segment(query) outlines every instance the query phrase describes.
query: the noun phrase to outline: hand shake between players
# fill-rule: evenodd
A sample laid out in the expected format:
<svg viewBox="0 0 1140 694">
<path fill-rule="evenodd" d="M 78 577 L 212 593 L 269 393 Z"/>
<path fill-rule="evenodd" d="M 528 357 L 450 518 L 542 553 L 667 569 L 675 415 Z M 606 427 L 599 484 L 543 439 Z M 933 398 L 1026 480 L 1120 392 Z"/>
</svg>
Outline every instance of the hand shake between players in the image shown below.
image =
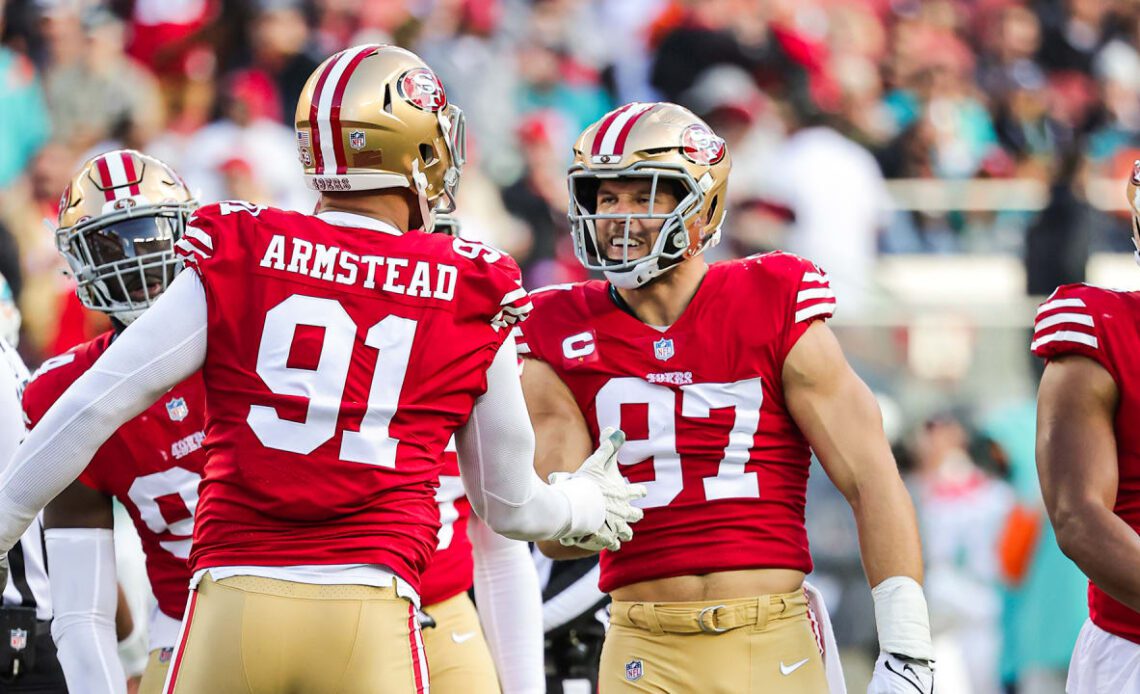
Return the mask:
<svg viewBox="0 0 1140 694">
<path fill-rule="evenodd" d="M 629 525 L 640 520 L 644 515 L 642 510 L 631 505 L 632 501 L 646 496 L 648 490 L 642 485 L 626 483 L 617 468 L 617 455 L 625 440 L 624 432 L 608 426 L 600 435 L 601 445 L 574 473 L 558 472 L 551 474 L 549 480 L 551 484 L 564 479 L 579 478 L 589 479 L 601 490 L 605 503 L 605 522 L 598 532 L 576 537 L 564 537 L 560 541 L 563 546 L 575 546 L 595 552 L 605 549 L 616 551 L 620 549 L 622 542 L 630 540 L 634 534 Z"/>
</svg>

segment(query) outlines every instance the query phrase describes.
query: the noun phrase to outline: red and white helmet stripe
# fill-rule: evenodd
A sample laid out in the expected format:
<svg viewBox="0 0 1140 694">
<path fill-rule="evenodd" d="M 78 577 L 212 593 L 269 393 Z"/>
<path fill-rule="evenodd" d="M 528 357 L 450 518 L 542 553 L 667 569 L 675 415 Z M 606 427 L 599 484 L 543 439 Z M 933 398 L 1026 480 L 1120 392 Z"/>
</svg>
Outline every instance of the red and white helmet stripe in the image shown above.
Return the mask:
<svg viewBox="0 0 1140 694">
<path fill-rule="evenodd" d="M 622 156 L 630 132 L 636 122 L 657 104 L 634 102 L 611 112 L 603 121 L 595 135 L 591 153 L 593 157 L 606 156 Z"/>
<path fill-rule="evenodd" d="M 377 43 L 342 51 L 329 60 L 317 81 L 310 107 L 309 120 L 316 175 L 343 175 L 347 173 L 347 162 L 341 130 L 340 114 L 342 99 L 350 77 L 360 63 L 381 46 Z"/>
<path fill-rule="evenodd" d="M 107 202 L 140 194 L 139 182 L 141 178 L 140 172 L 136 171 L 134 161 L 131 155 L 125 152 L 117 152 L 98 157 L 95 162 L 100 179 L 99 184 L 102 189 Z"/>
</svg>

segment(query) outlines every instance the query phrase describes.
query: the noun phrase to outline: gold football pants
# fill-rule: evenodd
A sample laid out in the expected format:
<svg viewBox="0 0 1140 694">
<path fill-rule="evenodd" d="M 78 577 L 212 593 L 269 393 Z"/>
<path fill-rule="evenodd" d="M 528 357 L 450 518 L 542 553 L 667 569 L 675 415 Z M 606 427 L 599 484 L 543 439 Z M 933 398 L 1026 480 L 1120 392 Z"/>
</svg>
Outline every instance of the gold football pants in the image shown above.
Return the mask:
<svg viewBox="0 0 1140 694">
<path fill-rule="evenodd" d="M 429 665 L 431 690 L 433 694 L 500 694 L 500 689 L 497 675 L 487 642 L 484 637 L 475 606 L 464 591 L 453 597 L 422 609 L 436 621 L 436 626 L 422 631 L 423 639 Z"/>
<path fill-rule="evenodd" d="M 793 593 L 768 595 L 755 598 L 706 602 L 636 603 L 615 601 L 611 608 L 611 624 L 605 638 L 600 662 L 599 693 L 616 694 L 632 692 L 726 694 L 764 693 L 799 694 L 826 694 L 828 690 L 820 644 L 803 591 Z"/>
<path fill-rule="evenodd" d="M 171 662 L 166 694 L 419 694 L 427 690 L 427 669 L 419 629 L 411 603 L 397 596 L 394 589 L 355 585 L 315 585 L 251 576 L 238 576 L 215 582 L 207 573 L 191 596 L 179 642 Z"/>
<path fill-rule="evenodd" d="M 155 649 L 149 653 L 147 664 L 140 681 L 137 694 L 161 694 L 168 671 L 173 649 Z"/>
</svg>

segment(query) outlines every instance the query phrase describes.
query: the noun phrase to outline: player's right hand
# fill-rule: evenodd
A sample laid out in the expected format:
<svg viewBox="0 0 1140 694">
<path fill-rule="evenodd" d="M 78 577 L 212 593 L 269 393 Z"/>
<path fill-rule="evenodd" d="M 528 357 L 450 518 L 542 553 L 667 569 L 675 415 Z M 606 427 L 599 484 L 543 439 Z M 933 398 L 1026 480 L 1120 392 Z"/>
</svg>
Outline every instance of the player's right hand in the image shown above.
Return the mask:
<svg viewBox="0 0 1140 694">
<path fill-rule="evenodd" d="M 644 485 L 628 484 L 617 469 L 617 454 L 626 439 L 624 433 L 609 426 L 600 433 L 600 447 L 573 473 L 555 473 L 551 477 L 551 482 L 562 476 L 588 480 L 599 488 L 605 501 L 606 514 L 604 524 L 594 533 L 582 536 L 561 538 L 560 542 L 565 546 L 575 546 L 592 551 L 606 549 L 617 551 L 623 542 L 632 538 L 633 532 L 630 525 L 640 520 L 644 515 L 642 510 L 630 505 L 633 500 L 642 498 L 648 493 Z"/>
</svg>

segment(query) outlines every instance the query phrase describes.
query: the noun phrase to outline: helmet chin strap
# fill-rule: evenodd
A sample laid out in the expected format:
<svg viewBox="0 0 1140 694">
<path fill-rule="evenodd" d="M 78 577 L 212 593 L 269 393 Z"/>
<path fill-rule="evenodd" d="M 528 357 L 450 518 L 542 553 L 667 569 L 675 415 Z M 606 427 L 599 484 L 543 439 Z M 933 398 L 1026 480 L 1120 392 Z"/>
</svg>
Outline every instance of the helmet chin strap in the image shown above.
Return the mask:
<svg viewBox="0 0 1140 694">
<path fill-rule="evenodd" d="M 416 190 L 421 214 L 421 219 L 423 226 L 423 230 L 427 233 L 431 233 L 434 229 L 435 224 L 434 213 L 428 200 L 426 192 L 428 185 L 428 180 L 426 176 L 419 168 L 418 160 L 413 160 L 412 165 L 412 180 Z"/>
</svg>

